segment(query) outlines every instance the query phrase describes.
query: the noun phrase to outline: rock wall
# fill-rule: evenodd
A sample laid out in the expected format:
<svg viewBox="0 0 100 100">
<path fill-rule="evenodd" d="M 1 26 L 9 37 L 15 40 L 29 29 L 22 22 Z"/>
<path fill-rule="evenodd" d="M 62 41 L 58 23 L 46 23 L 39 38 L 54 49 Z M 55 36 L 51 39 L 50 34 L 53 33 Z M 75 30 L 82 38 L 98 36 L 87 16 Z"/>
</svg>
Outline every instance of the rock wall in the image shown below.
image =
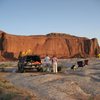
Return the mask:
<svg viewBox="0 0 100 100">
<path fill-rule="evenodd" d="M 5 56 L 3 57 L 13 58 L 11 57 L 17 58 L 20 52 L 22 51 L 26 51 L 30 49 L 32 52 L 32 54 L 37 54 L 43 57 L 47 54 L 51 56 L 55 55 L 60 58 L 79 57 L 92 57 L 97 55 L 99 51 L 99 47 L 98 42 L 96 38 L 90 39 L 83 37 L 78 37 L 66 34 L 58 33 L 52 33 L 45 35 L 40 35 L 24 36 L 20 36 L 8 34 L 4 32 L 0 31 L 0 55 Z"/>
</svg>

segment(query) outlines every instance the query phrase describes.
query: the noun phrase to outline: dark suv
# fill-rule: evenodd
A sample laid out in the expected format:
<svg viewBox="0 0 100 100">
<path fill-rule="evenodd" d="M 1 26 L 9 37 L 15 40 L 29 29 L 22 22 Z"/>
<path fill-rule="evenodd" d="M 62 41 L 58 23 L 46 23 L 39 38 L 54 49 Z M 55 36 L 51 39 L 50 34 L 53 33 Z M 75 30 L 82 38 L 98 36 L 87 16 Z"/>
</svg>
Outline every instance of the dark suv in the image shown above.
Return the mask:
<svg viewBox="0 0 100 100">
<path fill-rule="evenodd" d="M 20 57 L 18 63 L 18 71 L 20 72 L 24 72 L 26 68 L 27 69 L 33 69 L 34 68 L 38 70 L 36 71 L 42 71 L 42 65 L 41 67 L 42 63 L 40 57 L 41 56 L 35 55 L 28 55 L 26 56 Z"/>
</svg>

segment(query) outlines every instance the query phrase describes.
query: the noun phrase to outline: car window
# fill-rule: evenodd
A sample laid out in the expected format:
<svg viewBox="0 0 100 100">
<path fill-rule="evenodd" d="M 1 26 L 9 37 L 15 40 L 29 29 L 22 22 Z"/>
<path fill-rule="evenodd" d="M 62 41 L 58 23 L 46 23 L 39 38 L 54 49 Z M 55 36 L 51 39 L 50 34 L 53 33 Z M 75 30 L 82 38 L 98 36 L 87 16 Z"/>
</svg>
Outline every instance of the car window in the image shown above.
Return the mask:
<svg viewBox="0 0 100 100">
<path fill-rule="evenodd" d="M 39 56 L 27 56 L 26 59 L 27 63 L 29 61 L 39 61 L 40 63 L 41 60 Z"/>
</svg>

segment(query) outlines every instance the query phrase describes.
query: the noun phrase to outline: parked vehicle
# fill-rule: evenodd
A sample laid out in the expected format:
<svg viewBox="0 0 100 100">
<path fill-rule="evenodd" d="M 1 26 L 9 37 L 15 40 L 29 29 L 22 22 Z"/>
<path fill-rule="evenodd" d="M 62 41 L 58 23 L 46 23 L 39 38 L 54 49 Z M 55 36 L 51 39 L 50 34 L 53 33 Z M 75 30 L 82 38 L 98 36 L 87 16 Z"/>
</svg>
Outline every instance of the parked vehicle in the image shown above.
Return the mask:
<svg viewBox="0 0 100 100">
<path fill-rule="evenodd" d="M 18 71 L 22 73 L 26 70 L 24 69 L 37 69 L 37 71 L 42 71 L 42 63 L 40 57 L 41 56 L 35 55 L 25 55 L 27 56 L 20 57 L 18 63 Z"/>
</svg>

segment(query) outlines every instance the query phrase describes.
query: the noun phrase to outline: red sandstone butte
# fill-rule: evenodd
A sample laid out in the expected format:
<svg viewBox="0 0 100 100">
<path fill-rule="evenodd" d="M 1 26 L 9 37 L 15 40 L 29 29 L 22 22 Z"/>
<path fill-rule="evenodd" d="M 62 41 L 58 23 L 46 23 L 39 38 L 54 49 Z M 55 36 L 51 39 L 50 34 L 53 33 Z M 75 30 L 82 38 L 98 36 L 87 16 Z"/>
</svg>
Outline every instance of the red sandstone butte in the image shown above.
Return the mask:
<svg viewBox="0 0 100 100">
<path fill-rule="evenodd" d="M 6 33 L 2 31 L 0 31 L 0 55 L 4 57 L 13 58 L 17 58 L 20 52 L 22 51 L 26 51 L 30 49 L 32 49 L 31 50 L 33 54 L 37 54 L 43 57 L 47 54 L 50 56 L 53 56 L 55 54 L 58 58 L 62 58 L 79 57 L 94 57 L 98 54 L 99 50 L 99 46 L 98 42 L 96 38 L 90 39 L 83 37 L 72 36 L 72 35 L 61 33 L 52 33 L 45 35 L 37 35 L 25 36 L 13 35 Z"/>
</svg>

